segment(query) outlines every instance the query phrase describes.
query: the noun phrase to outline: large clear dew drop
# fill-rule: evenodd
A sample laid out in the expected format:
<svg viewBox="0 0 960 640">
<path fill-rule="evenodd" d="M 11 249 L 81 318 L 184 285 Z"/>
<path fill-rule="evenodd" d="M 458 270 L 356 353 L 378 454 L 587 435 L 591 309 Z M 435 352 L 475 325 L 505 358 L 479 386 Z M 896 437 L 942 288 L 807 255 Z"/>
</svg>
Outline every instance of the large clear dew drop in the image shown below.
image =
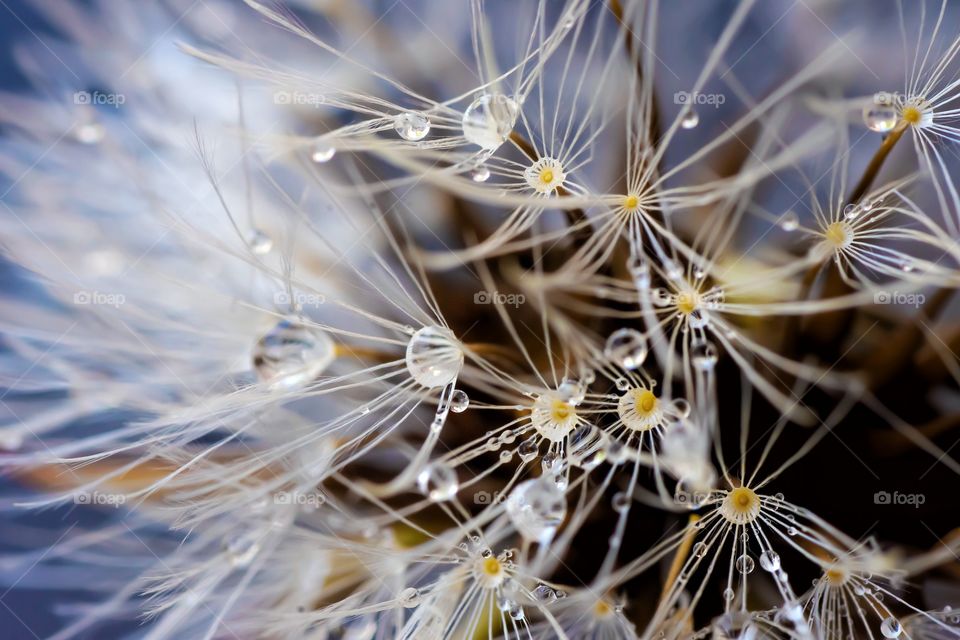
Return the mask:
<svg viewBox="0 0 960 640">
<path fill-rule="evenodd" d="M 505 507 L 509 518 L 516 529 L 526 539 L 542 543 L 550 540 L 565 518 L 567 509 L 564 493 L 557 487 L 556 483 L 541 477 L 518 484 L 507 498 Z"/>
<path fill-rule="evenodd" d="M 511 97 L 497 93 L 488 93 L 477 98 L 468 106 L 463 115 L 462 122 L 463 134 L 467 141 L 477 145 L 486 150 L 494 150 L 500 147 L 506 140 L 512 131 L 519 112 L 519 108 L 516 101 Z"/>
<path fill-rule="evenodd" d="M 412 378 L 421 385 L 428 388 L 442 387 L 456 380 L 463 365 L 464 359 L 463 352 L 453 333 L 448 329 L 431 325 L 415 332 L 408 343 L 405 358 L 406 367 Z"/>
<path fill-rule="evenodd" d="M 296 319 L 286 318 L 279 322 L 257 342 L 252 355 L 253 366 L 258 378 L 273 388 L 296 388 L 310 383 L 331 364 L 335 356 L 335 343 L 325 332 L 317 328 L 311 327 Z"/>
</svg>

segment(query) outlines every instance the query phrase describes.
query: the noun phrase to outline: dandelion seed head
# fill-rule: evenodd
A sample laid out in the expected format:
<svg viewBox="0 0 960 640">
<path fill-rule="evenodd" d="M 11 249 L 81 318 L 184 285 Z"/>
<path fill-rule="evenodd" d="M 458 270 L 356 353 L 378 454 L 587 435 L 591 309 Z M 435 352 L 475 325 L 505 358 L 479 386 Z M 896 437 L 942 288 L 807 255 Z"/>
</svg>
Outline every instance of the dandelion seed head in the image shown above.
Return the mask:
<svg viewBox="0 0 960 640">
<path fill-rule="evenodd" d="M 823 236 L 825 244 L 834 251 L 840 251 L 850 246 L 854 239 L 854 228 L 848 221 L 836 221 L 829 224 L 823 232 Z"/>
<path fill-rule="evenodd" d="M 551 442 L 558 443 L 563 441 L 577 425 L 578 419 L 577 409 L 572 403 L 557 395 L 548 393 L 541 395 L 534 401 L 531 412 L 531 422 L 539 434 Z"/>
<path fill-rule="evenodd" d="M 761 509 L 761 499 L 752 489 L 745 487 L 738 487 L 728 492 L 723 499 L 720 508 L 721 515 L 729 522 L 736 525 L 745 525 L 751 523 L 759 516 Z"/>
<path fill-rule="evenodd" d="M 934 112 L 932 107 L 928 101 L 921 97 L 915 97 L 906 101 L 902 106 L 900 110 L 900 116 L 902 120 L 910 126 L 922 129 L 931 126 L 934 122 Z"/>
<path fill-rule="evenodd" d="M 664 414 L 660 401 L 652 391 L 644 387 L 633 387 L 621 396 L 618 402 L 618 414 L 624 425 L 635 431 L 647 431 L 663 424 Z"/>
<path fill-rule="evenodd" d="M 543 195 L 548 195 L 553 194 L 556 190 L 562 186 L 566 177 L 562 164 L 558 160 L 548 157 L 542 157 L 525 170 L 524 174 L 528 185 L 537 193 Z"/>
</svg>

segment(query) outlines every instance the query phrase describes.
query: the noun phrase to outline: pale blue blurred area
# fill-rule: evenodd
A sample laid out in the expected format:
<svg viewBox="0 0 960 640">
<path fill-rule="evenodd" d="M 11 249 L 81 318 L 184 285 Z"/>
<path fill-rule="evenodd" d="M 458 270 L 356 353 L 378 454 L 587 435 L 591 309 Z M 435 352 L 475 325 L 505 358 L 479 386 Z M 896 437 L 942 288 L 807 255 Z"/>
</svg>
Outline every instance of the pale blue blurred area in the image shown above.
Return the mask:
<svg viewBox="0 0 960 640">
<path fill-rule="evenodd" d="M 855 29 L 861 39 L 850 47 L 850 55 L 857 58 L 851 72 L 835 80 L 842 83 L 844 96 L 868 95 L 879 90 L 901 90 L 903 79 L 897 4 L 892 0 L 846 0 L 834 2 L 783 0 L 761 0 L 750 13 L 726 57 L 731 66 L 728 80 L 740 83 L 754 96 L 762 96 L 773 89 L 785 74 L 800 68 L 837 41 L 841 34 Z M 678 107 L 665 97 L 690 87 L 737 1 L 671 0 L 662 3 L 658 46 L 661 104 L 668 119 Z M 54 571 L 45 570 L 38 581 L 30 563 L 0 563 L 0 640 L 47 638 L 63 624 L 54 612 L 65 603 L 87 600 L 88 594 L 63 591 Z M 30 0 L 1 0 L 0 7 L 0 89 L 7 92 L 26 91 L 30 86 L 15 64 L 14 48 L 24 45 L 41 52 L 54 35 L 32 9 Z M 7 557 L 47 537 L 54 543 L 62 532 L 78 521 L 93 528 L 113 519 L 125 517 L 122 511 L 58 508 L 14 518 L 4 514 L 0 530 L 0 555 Z M 393 0 L 368 1 L 372 15 L 388 14 L 384 21 L 400 30 L 418 28 L 415 16 L 430 11 L 454 11 L 459 2 L 468 19 L 467 0 L 423 0 L 398 3 Z M 745 107 L 738 101 L 730 98 L 712 117 L 702 117 L 703 125 L 689 144 L 692 149 L 733 122 Z M 6 262 L 0 260 L 3 295 L 41 295 L 29 278 Z M 129 621 L 110 628 L 99 628 L 84 637 L 103 639 L 119 637 L 132 626 Z M 853 163 L 861 162 L 877 145 L 876 137 L 859 141 L 855 149 Z M 23 495 L 24 489 L 6 478 L 0 488 L 0 499 Z M 491 24 L 496 24 L 498 12 L 507 11 L 516 0 L 490 0 Z M 448 43 L 467 61 L 473 60 L 468 39 Z M 50 72 L 62 78 L 67 74 L 51 53 L 49 58 Z M 729 85 L 713 80 L 706 90 L 731 94 Z M 951 3 L 948 8 L 955 26 L 960 3 Z M 790 195 L 774 201 L 788 207 Z M 89 4 L 78 0 L 62 0 L 64 4 Z M 240 11 L 245 11 L 240 0 L 234 0 Z M 149 3 L 155 0 L 116 0 Z M 159 34 L 167 25 L 156 25 Z M 944 34 L 954 38 L 955 29 Z M 561 6 L 556 0 L 549 7 Z"/>
</svg>

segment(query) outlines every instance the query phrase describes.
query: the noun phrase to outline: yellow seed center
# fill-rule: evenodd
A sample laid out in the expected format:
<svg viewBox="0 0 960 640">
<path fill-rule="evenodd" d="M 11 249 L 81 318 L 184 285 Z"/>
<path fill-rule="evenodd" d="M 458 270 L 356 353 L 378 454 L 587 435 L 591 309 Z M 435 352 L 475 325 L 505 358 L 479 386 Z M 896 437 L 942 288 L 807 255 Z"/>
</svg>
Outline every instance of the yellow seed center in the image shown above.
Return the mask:
<svg viewBox="0 0 960 640">
<path fill-rule="evenodd" d="M 634 195 L 629 195 L 625 197 L 623 205 L 625 210 L 630 211 L 634 210 L 638 207 L 639 201 L 638 196 Z"/>
<path fill-rule="evenodd" d="M 847 576 L 846 572 L 840 569 L 832 568 L 827 570 L 825 575 L 829 583 L 833 585 L 839 585 L 843 584 L 847 580 Z"/>
<path fill-rule="evenodd" d="M 570 417 L 573 412 L 573 407 L 569 404 L 560 400 L 556 400 L 552 403 L 551 410 L 551 416 L 554 422 L 564 422 Z"/>
<path fill-rule="evenodd" d="M 644 389 L 636 394 L 635 407 L 638 412 L 646 415 L 652 412 L 656 406 L 658 400 L 651 390 Z"/>
<path fill-rule="evenodd" d="M 754 491 L 745 487 L 739 487 L 730 492 L 727 499 L 729 504 L 735 512 L 744 513 L 749 512 L 759 499 Z"/>
<path fill-rule="evenodd" d="M 905 106 L 902 111 L 902 116 L 903 120 L 912 125 L 915 125 L 920 123 L 922 119 L 922 112 L 917 106 Z"/>
<path fill-rule="evenodd" d="M 830 224 L 826 229 L 824 235 L 827 241 L 837 247 L 844 247 L 848 242 L 849 238 L 847 226 L 843 223 L 838 221 Z"/>
<path fill-rule="evenodd" d="M 697 308 L 697 295 L 692 292 L 683 292 L 677 295 L 676 308 L 685 315 L 691 314 Z"/>
<path fill-rule="evenodd" d="M 603 600 L 598 600 L 594 606 L 594 611 L 597 617 L 602 618 L 609 616 L 612 613 L 613 609 L 610 604 Z"/>
<path fill-rule="evenodd" d="M 545 184 L 549 184 L 553 182 L 554 178 L 554 172 L 550 169 L 545 169 L 541 171 L 540 178 L 541 182 Z"/>
<path fill-rule="evenodd" d="M 487 575 L 493 577 L 498 576 L 501 571 L 501 562 L 495 557 L 491 556 L 483 560 L 482 565 L 482 571 Z"/>
</svg>

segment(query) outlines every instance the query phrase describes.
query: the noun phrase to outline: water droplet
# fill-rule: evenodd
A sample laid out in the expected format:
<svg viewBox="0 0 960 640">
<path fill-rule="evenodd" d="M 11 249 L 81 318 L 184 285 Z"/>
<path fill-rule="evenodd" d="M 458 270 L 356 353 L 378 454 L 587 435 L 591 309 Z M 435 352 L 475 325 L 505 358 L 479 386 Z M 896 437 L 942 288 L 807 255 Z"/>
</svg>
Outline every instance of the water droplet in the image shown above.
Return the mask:
<svg viewBox="0 0 960 640">
<path fill-rule="evenodd" d="M 540 584 L 532 592 L 535 598 L 542 603 L 547 604 L 554 602 L 557 598 L 556 592 L 550 587 L 544 584 Z"/>
<path fill-rule="evenodd" d="M 514 453 L 510 450 L 504 450 L 500 452 L 499 457 L 501 463 L 509 463 L 512 459 Z"/>
<path fill-rule="evenodd" d="M 531 437 L 521 443 L 517 450 L 518 454 L 523 462 L 528 462 L 534 459 L 538 454 L 539 447 L 535 437 Z"/>
<path fill-rule="evenodd" d="M 713 370 L 718 360 L 717 348 L 711 343 L 707 341 L 698 341 L 692 345 L 691 349 L 692 353 L 692 361 L 694 366 L 701 371 L 709 371 Z"/>
<path fill-rule="evenodd" d="M 699 123 L 699 114 L 692 108 L 688 108 L 683 116 L 681 120 L 681 127 L 688 130 L 696 127 Z"/>
<path fill-rule="evenodd" d="M 799 225 L 799 219 L 797 213 L 791 210 L 786 212 L 780 219 L 780 226 L 785 231 L 793 231 L 797 229 Z"/>
<path fill-rule="evenodd" d="M 749 574 L 754 570 L 755 566 L 754 560 L 748 554 L 742 554 L 737 560 L 735 564 L 738 571 L 743 574 Z"/>
<path fill-rule="evenodd" d="M 508 615 L 515 621 L 519 621 L 525 619 L 525 613 L 523 607 L 517 603 L 514 602 L 512 606 L 507 610 Z"/>
<path fill-rule="evenodd" d="M 694 544 L 692 548 L 692 555 L 696 558 L 701 558 L 705 556 L 708 550 L 708 546 L 702 541 Z"/>
<path fill-rule="evenodd" d="M 341 636 L 342 640 L 372 640 L 376 634 L 377 628 L 376 620 L 371 616 L 367 615 L 355 619 L 343 625 Z"/>
<path fill-rule="evenodd" d="M 473 170 L 471 177 L 472 180 L 477 183 L 483 183 L 487 181 L 490 177 L 491 173 L 489 169 L 484 165 L 480 165 Z"/>
<path fill-rule="evenodd" d="M 399 603 L 405 608 L 412 608 L 417 606 L 421 600 L 421 594 L 419 590 L 413 587 L 407 587 L 399 594 L 398 599 Z"/>
<path fill-rule="evenodd" d="M 519 112 L 519 108 L 514 98 L 501 94 L 484 94 L 473 101 L 464 112 L 462 119 L 463 134 L 467 141 L 487 150 L 494 150 L 500 147 L 509 136 L 512 131 Z"/>
<path fill-rule="evenodd" d="M 892 616 L 891 616 L 884 619 L 881 624 L 880 629 L 883 636 L 887 638 L 898 638 L 902 632 L 902 627 L 898 619 Z"/>
<path fill-rule="evenodd" d="M 711 638 L 714 640 L 756 640 L 759 638 L 758 629 L 749 612 L 741 611 L 736 611 L 722 615 L 715 620 L 712 625 L 712 633 Z"/>
<path fill-rule="evenodd" d="M 571 464 L 590 471 L 605 460 L 605 434 L 598 428 L 590 424 L 582 424 L 570 435 L 568 453 Z"/>
<path fill-rule="evenodd" d="M 242 567 L 248 565 L 260 550 L 260 536 L 258 532 L 249 530 L 229 534 L 223 541 L 223 550 L 227 555 L 231 564 L 235 567 Z"/>
<path fill-rule="evenodd" d="M 452 499 L 460 488 L 456 472 L 452 467 L 441 461 L 435 461 L 427 466 L 418 474 L 417 481 L 419 490 L 432 501 L 440 502 Z"/>
<path fill-rule="evenodd" d="M 615 380 L 615 385 L 618 390 L 624 391 L 630 388 L 630 383 L 628 379 L 623 377 L 620 377 Z"/>
<path fill-rule="evenodd" d="M 729 602 L 735 598 L 735 594 L 733 589 L 729 588 L 724 589 L 723 594 L 722 592 L 723 599 Z"/>
<path fill-rule="evenodd" d="M 94 122 L 84 124 L 76 127 L 74 131 L 75 137 L 80 143 L 90 145 L 97 144 L 102 141 L 105 136 L 106 131 L 102 124 Z"/>
<path fill-rule="evenodd" d="M 329 143 L 325 138 L 319 138 L 313 144 L 311 150 L 311 160 L 316 163 L 325 163 L 329 161 L 334 157 L 336 150 L 334 146 Z"/>
<path fill-rule="evenodd" d="M 427 388 L 434 388 L 444 386 L 454 381 L 458 376 L 463 364 L 464 354 L 451 330 L 441 327 L 431 326 L 425 327 L 414 333 L 407 345 L 405 360 L 408 371 L 415 381 Z"/>
<path fill-rule="evenodd" d="M 272 388 L 294 388 L 310 383 L 335 359 L 335 343 L 323 330 L 307 326 L 297 319 L 283 319 L 257 342 L 252 354 L 253 367 L 258 377 Z"/>
<path fill-rule="evenodd" d="M 772 572 L 779 570 L 780 566 L 780 557 L 774 550 L 766 550 L 761 553 L 760 558 L 760 565 L 765 571 Z"/>
<path fill-rule="evenodd" d="M 618 492 L 613 496 L 612 505 L 615 510 L 621 513 L 629 511 L 632 501 L 630 496 L 623 492 Z"/>
<path fill-rule="evenodd" d="M 690 416 L 691 408 L 689 402 L 682 398 L 676 398 L 670 403 L 671 413 L 679 419 L 684 419 Z"/>
<path fill-rule="evenodd" d="M 557 389 L 557 394 L 560 400 L 569 404 L 572 406 L 576 406 L 583 402 L 586 392 L 586 385 L 578 380 L 564 378 L 561 382 Z"/>
<path fill-rule="evenodd" d="M 253 253 L 259 255 L 264 255 L 270 252 L 273 246 L 273 241 L 271 237 L 261 230 L 255 228 L 249 235 L 247 241 L 248 245 Z"/>
<path fill-rule="evenodd" d="M 526 539 L 543 543 L 550 540 L 566 516 L 566 501 L 563 492 L 559 490 L 556 484 L 544 478 L 538 478 L 520 483 L 511 492 L 506 501 L 505 510 L 513 525 L 522 536 Z"/>
<path fill-rule="evenodd" d="M 454 413 L 462 413 L 469 407 L 470 401 L 468 394 L 462 390 L 458 389 L 452 394 L 450 408 Z"/>
<path fill-rule="evenodd" d="M 849 220 L 852 220 L 859 216 L 861 212 L 859 206 L 852 204 L 848 204 L 844 206 L 843 211 L 844 217 Z"/>
<path fill-rule="evenodd" d="M 898 120 L 898 114 L 891 98 L 884 94 L 878 94 L 870 105 L 864 108 L 863 113 L 863 118 L 864 122 L 869 129 L 875 132 L 886 133 L 894 129 Z"/>
<path fill-rule="evenodd" d="M 425 115 L 415 112 L 405 112 L 396 116 L 394 122 L 394 128 L 401 138 L 408 141 L 418 141 L 424 139 L 429 132 L 431 127 L 429 119 Z"/>
<path fill-rule="evenodd" d="M 628 370 L 634 370 L 640 367 L 646 358 L 648 351 L 647 341 L 643 334 L 633 328 L 622 328 L 610 334 L 605 344 L 604 356 Z"/>
</svg>

